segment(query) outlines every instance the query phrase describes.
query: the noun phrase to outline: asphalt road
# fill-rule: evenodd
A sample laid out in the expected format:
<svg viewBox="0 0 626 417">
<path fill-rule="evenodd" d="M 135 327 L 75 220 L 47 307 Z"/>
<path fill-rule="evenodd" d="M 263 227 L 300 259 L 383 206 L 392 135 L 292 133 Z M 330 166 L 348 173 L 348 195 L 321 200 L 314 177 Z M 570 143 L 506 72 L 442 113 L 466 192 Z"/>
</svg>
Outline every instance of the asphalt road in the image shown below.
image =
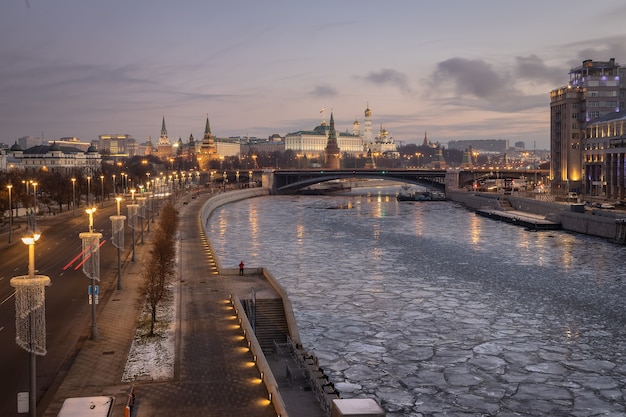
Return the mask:
<svg viewBox="0 0 626 417">
<path fill-rule="evenodd" d="M 76 209 L 74 217 L 72 211 L 44 219 L 38 217 L 37 226 L 41 232 L 41 237 L 35 246 L 35 267 L 37 273 L 51 277 L 51 285 L 45 289 L 46 316 L 47 356 L 37 356 L 37 389 L 38 403 L 46 400 L 45 393 L 60 380 L 56 377 L 66 371 L 81 342 L 91 335 L 91 307 L 88 302 L 88 287 L 92 281 L 82 272 L 81 261 L 82 242 L 78 234 L 88 231 L 88 218 L 83 209 Z M 0 344 L 2 351 L 0 358 L 0 416 L 24 416 L 17 413 L 17 392 L 27 392 L 29 388 L 29 354 L 15 343 L 15 305 L 14 288 L 9 284 L 12 277 L 28 274 L 28 249 L 19 239 L 25 228 L 23 221 L 21 229 L 13 232 L 13 244 L 8 244 L 8 233 L 0 235 L 0 314 Z M 94 230 L 102 233 L 103 244 L 100 249 L 100 298 L 108 297 L 117 286 L 117 249 L 111 242 L 111 223 L 109 216 L 117 214 L 115 200 L 107 200 L 103 209 L 99 203 L 94 218 Z M 122 256 L 122 262 L 128 257 L 127 262 L 131 262 L 132 232 L 126 221 L 125 226 L 125 250 Z M 140 241 L 140 229 L 135 232 L 136 241 Z M 127 215 L 124 203 L 120 214 Z M 147 220 L 143 232 L 147 233 Z"/>
</svg>

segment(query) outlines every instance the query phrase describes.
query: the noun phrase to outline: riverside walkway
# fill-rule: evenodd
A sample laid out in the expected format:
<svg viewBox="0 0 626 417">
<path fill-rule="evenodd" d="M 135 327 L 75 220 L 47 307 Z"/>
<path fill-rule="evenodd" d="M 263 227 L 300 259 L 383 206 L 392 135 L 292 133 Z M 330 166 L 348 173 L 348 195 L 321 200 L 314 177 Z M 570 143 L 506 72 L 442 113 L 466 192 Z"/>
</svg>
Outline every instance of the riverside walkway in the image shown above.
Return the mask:
<svg viewBox="0 0 626 417">
<path fill-rule="evenodd" d="M 229 306 L 230 295 L 247 296 L 253 286 L 259 294 L 274 291 L 262 275 L 219 275 L 207 252 L 198 213 L 206 198 L 201 197 L 180 208 L 179 308 L 174 376 L 170 381 L 134 381 L 136 400 L 131 414 L 137 416 L 277 416 L 273 405 L 268 399 L 268 391 L 260 381 L 258 369 L 252 365 L 252 355 L 248 349 L 240 327 L 233 325 L 233 310 Z M 138 301 L 140 297 L 138 289 L 143 268 L 142 263 L 149 250 L 150 235 L 144 244 L 137 247 L 137 262 L 133 263 L 127 260 L 124 264 L 125 290 L 114 291 L 98 312 L 99 337 L 97 341 L 85 340 L 71 367 L 58 383 L 58 389 L 46 396 L 39 407 L 45 410 L 43 417 L 56 417 L 67 397 L 115 396 L 111 417 L 126 417 L 126 406 L 131 383 L 121 381 L 139 314 Z M 325 415 L 311 392 L 289 387 L 285 376 L 277 373 L 276 380 L 290 416 L 320 417 Z"/>
</svg>

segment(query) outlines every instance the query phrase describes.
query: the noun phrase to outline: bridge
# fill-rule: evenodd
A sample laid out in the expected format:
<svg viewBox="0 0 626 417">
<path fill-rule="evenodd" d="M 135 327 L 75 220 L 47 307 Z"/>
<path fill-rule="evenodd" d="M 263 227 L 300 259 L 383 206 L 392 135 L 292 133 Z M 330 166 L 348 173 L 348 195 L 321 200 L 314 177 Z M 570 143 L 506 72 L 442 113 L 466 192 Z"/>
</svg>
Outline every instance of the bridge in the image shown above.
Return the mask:
<svg viewBox="0 0 626 417">
<path fill-rule="evenodd" d="M 467 170 L 457 169 L 446 170 L 442 169 L 385 168 L 367 169 L 348 169 L 328 170 L 320 168 L 318 169 L 280 169 L 263 172 L 268 182 L 273 194 L 293 194 L 312 185 L 335 180 L 358 179 L 380 179 L 415 184 L 431 189 L 443 191 L 447 188 L 461 188 L 471 185 L 475 180 L 490 178 L 525 178 L 531 181 L 541 180 L 545 181 L 549 173 L 547 170 L 504 170 L 472 169 Z"/>
<path fill-rule="evenodd" d="M 445 190 L 445 182 L 446 170 L 392 169 L 342 169 L 336 170 L 314 169 L 307 169 L 305 170 L 277 170 L 273 171 L 273 178 L 271 186 L 273 193 L 278 194 L 292 194 L 297 192 L 312 185 L 335 180 L 350 179 L 379 179 L 417 184 L 428 188 L 432 188 L 440 190 Z"/>
</svg>

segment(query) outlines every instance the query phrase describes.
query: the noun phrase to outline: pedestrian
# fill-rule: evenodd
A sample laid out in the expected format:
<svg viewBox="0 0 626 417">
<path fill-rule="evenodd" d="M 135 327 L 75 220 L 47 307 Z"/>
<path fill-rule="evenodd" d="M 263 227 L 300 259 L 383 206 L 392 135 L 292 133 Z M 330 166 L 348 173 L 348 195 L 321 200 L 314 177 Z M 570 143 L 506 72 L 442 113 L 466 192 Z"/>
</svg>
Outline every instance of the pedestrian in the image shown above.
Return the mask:
<svg viewBox="0 0 626 417">
<path fill-rule="evenodd" d="M 244 274 L 244 269 L 245 265 L 243 261 L 243 259 L 239 264 L 239 275 L 243 276 Z"/>
</svg>

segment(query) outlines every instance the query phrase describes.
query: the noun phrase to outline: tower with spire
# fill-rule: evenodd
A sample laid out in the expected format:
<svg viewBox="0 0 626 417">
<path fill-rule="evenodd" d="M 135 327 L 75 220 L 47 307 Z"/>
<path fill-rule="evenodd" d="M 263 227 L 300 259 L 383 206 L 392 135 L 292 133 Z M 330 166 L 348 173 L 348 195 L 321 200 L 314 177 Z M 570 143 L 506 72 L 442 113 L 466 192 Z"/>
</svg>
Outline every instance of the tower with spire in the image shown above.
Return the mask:
<svg viewBox="0 0 626 417">
<path fill-rule="evenodd" d="M 334 123 L 334 118 L 331 110 L 329 136 L 327 142 L 325 150 L 325 162 L 324 167 L 328 169 L 340 169 L 340 149 L 337 142 L 337 136 Z"/>
<path fill-rule="evenodd" d="M 157 147 L 156 152 L 157 156 L 161 159 L 165 159 L 169 158 L 172 154 L 172 145 L 169 139 L 166 127 L 164 115 L 163 114 L 161 131 L 159 139 L 157 143 Z"/>
<path fill-rule="evenodd" d="M 213 135 L 212 135 L 209 121 L 208 114 L 207 114 L 204 134 L 201 145 L 200 149 L 200 153 L 202 156 L 202 160 L 206 167 L 210 161 L 218 158 L 217 149 Z"/>
</svg>

